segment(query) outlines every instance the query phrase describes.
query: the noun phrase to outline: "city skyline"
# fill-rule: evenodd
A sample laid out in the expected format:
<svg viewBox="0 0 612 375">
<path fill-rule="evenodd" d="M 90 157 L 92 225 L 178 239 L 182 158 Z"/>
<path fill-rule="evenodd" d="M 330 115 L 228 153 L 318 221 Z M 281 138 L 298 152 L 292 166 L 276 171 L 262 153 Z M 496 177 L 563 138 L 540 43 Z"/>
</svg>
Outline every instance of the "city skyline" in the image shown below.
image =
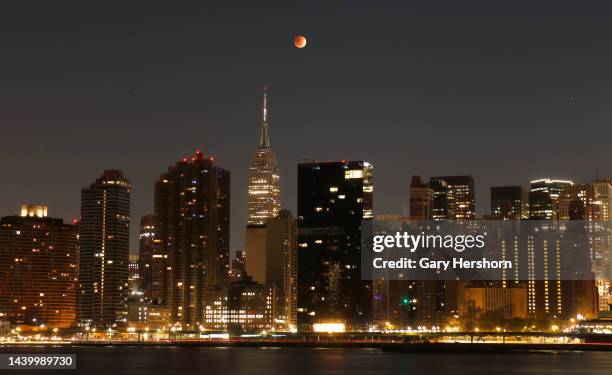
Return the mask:
<svg viewBox="0 0 612 375">
<path fill-rule="evenodd" d="M 477 207 L 474 219 L 490 219 L 493 212 L 491 204 L 492 204 L 491 188 L 520 187 L 529 191 L 529 187 L 535 182 L 546 180 L 556 181 L 555 177 L 545 174 L 534 180 L 526 181 L 510 181 L 507 185 L 499 184 L 488 186 L 482 186 L 482 184 L 478 184 L 478 176 L 469 175 L 459 176 L 451 174 L 451 177 L 468 177 L 473 178 L 475 189 L 474 199 Z M 47 202 L 42 202 L 25 199 L 27 200 L 16 202 L 10 202 L 16 207 L 11 211 L 0 213 L 0 217 L 5 216 L 10 216 L 25 204 L 28 205 L 38 205 L 49 207 L 53 212 L 54 216 L 62 219 L 68 222 L 77 222 L 81 217 L 77 215 L 73 217 L 63 217 L 55 213 L 61 211 L 61 207 L 54 207 Z M 406 187 L 406 195 L 403 200 L 390 211 L 377 211 L 374 205 L 373 215 L 390 215 L 398 217 L 409 217 L 410 203 L 409 194 L 410 182 Z M 130 242 L 129 256 L 137 256 L 140 252 L 140 235 L 141 227 L 138 225 L 131 225 L 129 238 Z M 586 180 L 561 180 L 572 183 L 585 184 L 589 184 L 607 177 L 601 175 L 596 171 L 597 174 L 591 178 Z M 136 220 L 135 223 L 140 223 L 140 220 L 153 215 L 150 213 L 145 213 L 140 216 L 134 216 L 132 208 L 131 220 Z M 236 251 L 245 251 L 245 246 L 237 247 L 230 242 L 230 256 L 233 256 Z M 408 180 L 417 177 L 429 177 L 433 179 L 441 178 L 432 174 L 424 174 L 422 175 L 408 175 Z M 239 228 L 240 236 L 231 232 L 231 238 L 240 237 L 242 242 L 244 242 L 244 228 Z M 195 150 L 195 156 L 212 158 L 212 160 L 217 160 L 214 156 L 204 154 L 199 150 Z M 338 162 L 333 160 L 321 160 L 311 159 L 307 162 L 318 163 Z M 482 190 L 486 192 L 485 199 L 477 193 Z M 231 231 L 238 225 L 234 222 L 230 222 Z M 192 159 L 194 156 L 184 156 L 182 160 Z M 151 202 L 154 203 L 154 194 L 151 194 Z M 123 172 L 122 168 L 109 171 L 114 171 Z M 297 163 L 294 169 L 298 169 L 300 163 Z M 292 210 L 282 205 L 282 209 Z M 235 210 L 232 204 L 232 214 Z M 248 208 L 248 201 L 244 203 Z M 295 194 L 295 192 L 289 192 L 289 194 Z M 297 212 L 297 206 L 293 211 Z M 230 194 L 234 200 L 233 194 Z M 154 212 L 152 208 L 150 212 Z M 106 169 L 103 172 L 110 170 Z"/>
<path fill-rule="evenodd" d="M 292 2 L 281 0 L 216 2 L 147 0 L 90 2 L 62 1 L 0 2 L 0 287 L 0 369 L 70 371 L 81 374 L 135 373 L 337 374 L 513 373 L 607 374 L 612 366 L 612 167 L 609 156 L 612 130 L 612 2 L 443 0 L 433 2 L 352 0 Z"/>
<path fill-rule="evenodd" d="M 410 175 L 474 175 L 477 197 L 487 197 L 489 186 L 515 184 L 546 176 L 583 181 L 612 174 L 607 163 L 607 141 L 610 137 L 609 71 L 612 55 L 605 36 L 611 31 L 607 18 L 609 4 L 597 9 L 556 2 L 553 10 L 543 4 L 417 4 L 369 8 L 365 2 L 355 2 L 349 9 L 319 2 L 294 8 L 285 4 L 211 10 L 201 4 L 184 4 L 172 9 L 106 4 L 92 12 L 82 7 L 52 5 L 33 11 L 16 4 L 2 6 L 4 59 L 0 62 L 2 124 L 7 129 L 0 138 L 0 163 L 6 183 L 1 186 L 0 214 L 12 214 L 21 202 L 46 203 L 57 216 L 69 219 L 79 216 L 78 188 L 105 169 L 121 168 L 134 186 L 132 217 L 138 218 L 152 211 L 153 184 L 160 167 L 200 149 L 218 159 L 220 165 L 234 173 L 232 212 L 232 250 L 243 248 L 250 152 L 258 136 L 261 86 L 271 87 L 271 118 L 274 148 L 281 171 L 282 207 L 296 212 L 297 171 L 294 166 L 304 160 L 369 160 L 376 168 L 379 198 L 374 209 L 378 212 L 403 214 L 401 204 L 406 206 Z M 294 35 L 306 35 L 309 46 L 298 50 L 291 45 Z M 137 252 L 137 226 L 131 226 L 131 253 Z M 488 201 L 476 200 L 478 214 L 486 213 Z"/>
<path fill-rule="evenodd" d="M 238 268 L 231 272 L 227 236 L 229 230 L 230 172 L 218 167 L 198 152 L 190 159 L 182 159 L 162 174 L 156 186 L 155 217 L 144 216 L 140 230 L 152 237 L 152 244 L 143 243 L 145 252 L 152 251 L 152 260 L 144 260 L 153 272 L 149 291 L 146 278 L 138 277 L 138 263 L 129 266 L 141 288 L 131 293 L 128 304 L 128 234 L 131 184 L 119 170 L 107 170 L 93 183 L 82 190 L 82 221 L 65 226 L 62 219 L 47 218 L 48 206 L 22 204 L 20 215 L 2 217 L 2 251 L 8 258 L 7 281 L 16 266 L 34 270 L 32 274 L 38 283 L 18 294 L 12 305 L 24 298 L 22 310 L 33 307 L 32 323 L 57 328 L 43 306 L 42 298 L 62 289 L 53 288 L 43 293 L 45 277 L 57 280 L 53 275 L 69 264 L 52 262 L 52 272 L 40 272 L 40 267 L 48 267 L 43 258 L 70 256 L 70 243 L 79 251 L 77 314 L 75 321 L 79 326 L 125 326 L 128 305 L 138 309 L 138 320 L 128 319 L 133 323 L 147 323 L 147 312 L 168 318 L 155 321 L 155 327 L 172 320 L 190 329 L 201 327 L 224 327 L 235 333 L 243 332 L 233 324 L 252 329 L 284 327 L 295 311 L 282 306 L 295 306 L 294 285 L 299 280 L 302 299 L 297 310 L 302 313 L 301 330 L 316 329 L 317 321 L 340 318 L 354 328 L 366 329 L 371 320 L 372 283 L 353 274 L 360 274 L 359 261 L 362 219 L 407 222 L 408 218 L 397 215 L 372 215 L 373 167 L 366 161 L 343 161 L 299 164 L 299 202 L 297 223 L 285 209 L 277 217 L 267 221 L 265 267 L 270 273 L 256 281 Z M 551 210 L 543 221 L 608 220 L 612 203 L 612 179 L 603 177 L 585 185 L 545 178 L 531 181 L 530 193 L 546 194 L 549 198 L 530 208 L 533 212 L 522 218 L 499 209 L 521 201 L 525 195 L 506 192 L 491 202 L 491 213 L 483 219 L 533 221 L 537 227 L 542 209 Z M 544 293 L 546 301 L 530 302 L 529 317 L 543 317 L 533 309 L 546 307 L 545 315 L 562 312 L 565 321 L 574 316 L 593 317 L 597 304 L 592 293 L 583 293 L 598 286 L 600 311 L 609 311 L 607 240 L 595 235 L 590 248 L 594 253 L 589 270 L 597 279 L 587 277 L 579 287 L 573 279 L 556 282 L 557 296 L 563 291 L 565 301 L 579 300 L 584 306 L 578 309 L 561 304 L 561 296 L 549 312 L 548 292 Z M 465 216 L 457 208 L 469 208 L 475 197 L 472 176 L 437 176 L 426 185 L 415 175 L 410 188 L 411 204 L 410 223 L 435 219 L 437 182 L 444 182 L 448 215 L 439 222 L 453 222 Z M 39 246 L 37 238 L 51 235 L 39 228 L 49 222 L 71 229 L 57 248 L 43 240 Z M 516 317 L 527 318 L 526 311 L 513 309 L 524 304 L 524 286 L 514 296 L 504 294 L 503 300 L 517 298 L 518 305 L 504 313 L 505 319 Z M 456 314 L 453 293 L 444 296 L 444 319 Z M 223 302 L 231 296 L 235 320 L 226 324 Z M 412 295 L 412 281 L 388 289 Z M 267 311 L 253 320 L 245 317 L 243 308 Z M 476 281 L 468 287 L 467 295 L 483 293 Z M 557 263 L 561 249 L 570 249 L 554 240 Z M 402 296 L 399 300 L 416 302 L 425 298 L 417 292 L 418 298 Z M 300 271 L 295 275 L 295 251 L 298 247 Z M 379 305 L 386 294 L 375 292 L 373 300 Z M 548 237 L 543 237 L 543 254 L 548 251 Z M 579 296 L 569 298 L 566 293 L 576 293 L 583 288 Z M 458 309 L 465 317 L 469 312 L 460 300 L 464 307 Z M 432 315 L 428 323 L 439 323 Z M 602 230 L 596 223 L 590 230 Z M 66 323 L 70 315 L 61 315 Z M 398 318 L 406 325 L 406 317 Z M 501 187 L 491 187 L 492 193 Z"/>
</svg>

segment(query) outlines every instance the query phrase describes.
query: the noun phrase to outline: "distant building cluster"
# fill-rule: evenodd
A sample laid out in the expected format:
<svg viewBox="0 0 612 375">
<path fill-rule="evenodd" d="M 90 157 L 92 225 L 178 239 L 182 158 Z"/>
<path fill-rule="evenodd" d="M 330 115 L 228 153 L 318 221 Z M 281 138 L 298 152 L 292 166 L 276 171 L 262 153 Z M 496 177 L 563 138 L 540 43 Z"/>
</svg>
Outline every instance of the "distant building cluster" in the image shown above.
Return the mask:
<svg viewBox="0 0 612 375">
<path fill-rule="evenodd" d="M 609 314 L 612 301 L 608 272 L 609 256 L 612 239 L 605 223 L 609 222 L 612 203 L 612 179 L 596 179 L 589 184 L 577 185 L 571 181 L 545 178 L 531 181 L 529 191 L 520 186 L 500 186 L 491 188 L 490 212 L 482 219 L 495 220 L 542 220 L 542 229 L 535 235 L 508 238 L 501 242 L 500 252 L 511 258 L 519 254 L 518 249 L 523 246 L 527 249 L 528 259 L 514 259 L 524 263 L 535 274 L 539 267 L 545 275 L 559 272 L 571 262 L 563 253 L 572 245 L 551 235 L 548 222 L 579 220 L 588 234 L 585 256 L 592 265 L 592 273 L 572 280 L 562 280 L 558 278 L 520 280 L 509 274 L 503 280 L 491 281 L 408 281 L 374 281 L 373 321 L 399 327 L 439 326 L 456 324 L 463 328 L 478 321 L 490 324 L 518 320 L 529 326 L 536 323 L 595 318 L 600 314 Z M 436 220 L 476 220 L 474 182 L 473 176 L 451 176 L 433 177 L 425 184 L 420 176 L 413 176 L 409 192 L 409 217 L 403 218 L 396 215 L 376 215 L 377 220 L 401 221 Z"/>
<path fill-rule="evenodd" d="M 426 181 L 420 176 L 413 176 L 409 189 L 409 215 L 374 214 L 374 165 L 362 160 L 300 163 L 297 167 L 297 216 L 281 207 L 279 166 L 269 138 L 267 93 L 264 93 L 260 140 L 250 165 L 248 183 L 248 219 L 245 231 L 245 247 L 230 260 L 230 173 L 199 151 L 169 167 L 155 182 L 153 212 L 140 219 L 139 257 L 130 260 L 129 251 L 131 184 L 120 170 L 105 170 L 99 178 L 81 190 L 81 217 L 70 224 L 49 216 L 45 205 L 24 205 L 19 215 L 0 218 L 0 319 L 19 325 L 46 328 L 110 329 L 131 327 L 140 330 L 206 331 L 240 333 L 279 331 L 369 330 L 373 327 L 406 327 L 458 325 L 468 330 L 485 321 L 496 322 L 516 320 L 528 325 L 540 321 L 591 318 L 610 310 L 609 250 L 612 242 L 596 223 L 609 221 L 612 207 L 612 179 L 598 179 L 586 184 L 576 184 L 571 181 L 545 178 L 532 181 L 528 190 L 519 185 L 491 187 L 490 212 L 482 218 L 496 220 L 582 220 L 589 223 L 589 255 L 593 274 L 583 280 L 518 280 L 511 278 L 495 281 L 365 281 L 361 279 L 361 228 L 363 220 L 400 221 L 436 220 L 455 221 L 477 220 L 474 177 L 470 176 L 435 176 Z M 549 267 L 552 273 L 562 261 L 563 243 L 548 240 L 544 230 L 541 236 L 529 238 L 533 266 Z M 509 255 L 520 239 L 508 239 L 503 245 Z"/>
</svg>

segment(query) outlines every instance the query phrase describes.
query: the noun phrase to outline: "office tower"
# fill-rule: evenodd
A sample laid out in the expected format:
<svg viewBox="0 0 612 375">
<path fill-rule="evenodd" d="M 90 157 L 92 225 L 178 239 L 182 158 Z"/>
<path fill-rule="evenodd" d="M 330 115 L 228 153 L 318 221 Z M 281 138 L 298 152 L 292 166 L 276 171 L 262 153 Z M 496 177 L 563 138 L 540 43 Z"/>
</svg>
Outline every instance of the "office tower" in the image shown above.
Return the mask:
<svg viewBox="0 0 612 375">
<path fill-rule="evenodd" d="M 410 219 L 415 220 L 430 220 L 433 218 L 434 202 L 434 192 L 432 188 L 423 183 L 420 176 L 412 176 L 409 195 L 410 205 L 409 204 L 410 215 Z"/>
<path fill-rule="evenodd" d="M 431 177 L 428 185 L 434 192 L 434 205 L 432 219 L 437 220 L 455 220 L 459 221 L 476 219 L 475 208 L 475 193 L 474 180 L 472 176 L 445 176 Z M 417 321 L 435 321 L 436 323 L 454 316 L 458 314 L 458 292 L 459 282 L 455 280 L 446 280 L 444 281 L 429 281 L 419 282 L 417 290 L 419 304 L 417 308 L 418 314 Z"/>
<path fill-rule="evenodd" d="M 79 284 L 77 313 L 79 324 L 97 327 L 110 327 L 127 323 L 127 317 L 130 207 L 131 185 L 120 170 L 106 170 L 94 183 L 82 189 L 81 200 L 81 220 L 79 224 Z"/>
<path fill-rule="evenodd" d="M 612 205 L 612 184 L 604 181 L 596 181 L 592 183 L 571 185 L 566 186 L 559 196 L 558 201 L 559 219 L 564 220 L 580 220 L 607 221 L 610 217 L 610 208 Z"/>
<path fill-rule="evenodd" d="M 139 240 L 139 255 L 138 264 L 140 283 L 140 288 L 143 292 L 146 299 L 150 299 L 152 296 L 153 287 L 152 282 L 154 245 L 156 245 L 156 239 L 155 230 L 156 224 L 154 215 L 146 215 L 141 218 Z"/>
<path fill-rule="evenodd" d="M 31 325 L 52 328 L 68 328 L 75 323 L 78 254 L 77 249 L 77 232 L 75 226 L 64 224 L 62 219 L 47 217 L 47 206 L 23 205 L 20 216 L 9 216 L 0 218 L 0 312 L 5 319 L 16 325 Z"/>
<path fill-rule="evenodd" d="M 390 311 L 391 315 L 390 321 L 401 326 L 435 325 L 441 323 L 445 317 L 445 300 L 446 282 L 437 280 L 419 280 L 415 281 L 389 281 L 389 288 L 391 307 Z M 410 220 L 450 220 L 454 218 L 454 196 L 445 180 L 435 180 L 426 185 L 422 183 L 420 176 L 413 176 L 410 188 Z"/>
<path fill-rule="evenodd" d="M 556 206 L 551 197 L 549 193 L 542 191 L 530 191 L 529 194 L 529 220 L 551 220 L 556 218 Z"/>
<path fill-rule="evenodd" d="M 158 248 L 154 246 L 153 263 L 153 299 L 156 304 L 170 306 L 172 321 L 186 329 L 196 327 L 203 322 L 204 298 L 205 289 L 224 283 L 227 279 L 229 268 L 230 172 L 214 165 L 213 158 L 206 158 L 199 150 L 191 159 L 186 158 L 178 162 L 161 175 L 155 186 L 154 214 L 156 218 L 156 237 L 160 240 Z"/>
<path fill-rule="evenodd" d="M 266 280 L 265 285 L 272 285 L 276 291 L 274 301 L 274 312 L 275 328 L 283 330 L 295 330 L 297 326 L 297 244 L 298 232 L 296 219 L 286 210 L 281 210 L 278 217 L 266 220 Z"/>
<path fill-rule="evenodd" d="M 598 178 L 593 181 L 595 193 L 598 198 L 594 203 L 599 205 L 596 211 L 598 215 L 596 220 L 602 221 L 606 223 L 605 227 L 600 227 L 605 229 L 606 236 L 602 238 L 599 249 L 598 262 L 600 266 L 594 268 L 599 295 L 599 307 L 600 311 L 608 311 L 612 310 L 612 283 L 611 279 L 612 271 L 610 268 L 610 259 L 612 243 L 612 236 L 610 232 L 611 227 L 610 222 L 612 218 L 612 178 Z"/>
<path fill-rule="evenodd" d="M 520 186 L 498 186 L 496 187 L 491 187 L 491 209 L 490 214 L 492 218 L 505 220 L 522 219 L 528 218 L 528 195 L 525 189 Z"/>
<path fill-rule="evenodd" d="M 518 219 L 527 219 L 529 216 L 529 197 L 526 190 L 521 186 L 491 186 L 491 217 L 495 219 L 507 220 Z"/>
<path fill-rule="evenodd" d="M 433 191 L 434 199 L 433 197 L 432 218 L 434 220 L 453 220 L 455 217 L 455 202 L 452 190 L 450 188 L 447 182 L 443 180 L 430 180 L 426 186 Z"/>
<path fill-rule="evenodd" d="M 370 163 L 362 161 L 343 161 L 341 162 L 313 162 L 298 165 L 298 223 L 299 227 L 298 252 L 298 321 L 301 329 L 310 329 L 312 323 L 323 323 L 333 321 L 342 321 L 353 329 L 365 328 L 371 317 L 372 289 L 372 281 L 362 281 L 360 259 L 361 235 L 361 220 L 372 218 L 373 168 Z"/>
<path fill-rule="evenodd" d="M 446 214 L 452 214 L 451 218 L 455 220 L 472 220 L 476 219 L 475 206 L 475 199 L 474 180 L 472 176 L 466 175 L 468 176 L 448 176 L 430 177 L 430 183 L 435 193 L 440 188 L 435 188 L 436 185 L 445 185 L 439 181 L 445 181 L 447 188 L 446 194 L 448 195 L 447 201 L 448 209 L 452 208 L 454 212 L 449 212 Z"/>
<path fill-rule="evenodd" d="M 584 220 L 589 237 L 589 246 L 593 272 L 595 276 L 599 294 L 599 311 L 609 311 L 610 305 L 608 301 L 610 295 L 609 262 L 610 247 L 612 246 L 612 239 L 608 222 L 610 218 L 609 214 L 612 203 L 612 184 L 605 180 L 598 180 L 588 184 L 578 184 L 565 187 L 559 198 L 559 219 L 564 220 Z"/>
<path fill-rule="evenodd" d="M 574 182 L 567 180 L 559 180 L 546 178 L 530 181 L 529 208 L 529 218 L 533 220 L 541 220 L 556 219 L 559 217 L 558 204 L 559 198 L 566 186 L 571 186 Z"/>
<path fill-rule="evenodd" d="M 248 197 L 248 225 L 265 225 L 267 219 L 275 217 L 278 215 L 280 208 L 280 202 L 279 173 L 277 160 L 275 155 L 271 148 L 269 137 L 268 126 L 267 92 L 264 90 L 262 114 L 262 121 L 260 125 L 260 136 L 259 145 L 252 158 L 249 174 Z"/>
<path fill-rule="evenodd" d="M 269 138 L 268 125 L 267 93 L 264 89 L 262 112 L 262 121 L 260 127 L 260 139 L 258 148 L 253 155 L 249 172 L 248 193 L 248 220 L 245 234 L 246 244 L 246 271 L 252 277 L 254 281 L 265 284 L 266 255 L 265 230 L 266 221 L 277 216 L 280 209 L 280 198 L 279 171 L 276 157 L 271 148 Z"/>
<path fill-rule="evenodd" d="M 592 212 L 599 207 L 593 204 L 596 198 L 594 188 L 592 184 L 576 184 L 574 185 L 566 186 L 563 191 L 559 194 L 558 201 L 558 218 L 561 220 L 586 220 L 589 218 L 594 219 L 598 212 Z"/>
</svg>

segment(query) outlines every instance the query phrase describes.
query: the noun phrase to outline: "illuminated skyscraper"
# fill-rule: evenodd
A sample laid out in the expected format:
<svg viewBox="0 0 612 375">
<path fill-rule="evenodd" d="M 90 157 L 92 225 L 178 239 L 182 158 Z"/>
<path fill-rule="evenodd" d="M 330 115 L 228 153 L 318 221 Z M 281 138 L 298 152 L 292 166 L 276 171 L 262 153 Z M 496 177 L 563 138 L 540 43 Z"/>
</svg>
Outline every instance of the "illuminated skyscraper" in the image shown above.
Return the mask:
<svg viewBox="0 0 612 375">
<path fill-rule="evenodd" d="M 267 284 L 266 271 L 266 232 L 265 227 L 267 220 L 278 216 L 280 208 L 279 172 L 276 157 L 271 149 L 268 131 L 268 123 L 267 92 L 264 90 L 259 146 L 253 156 L 249 172 L 248 193 L 248 220 L 245 234 L 246 270 L 253 280 L 263 284 Z"/>
<path fill-rule="evenodd" d="M 75 226 L 66 224 L 60 219 L 47 217 L 47 206 L 24 205 L 20 216 L 8 216 L 0 219 L 0 315 L 15 325 L 44 325 L 50 328 L 68 328 L 75 322 L 78 255 L 77 250 L 77 234 Z"/>
<path fill-rule="evenodd" d="M 452 189 L 451 189 L 446 181 L 442 180 L 430 180 L 427 186 L 433 193 L 433 202 L 431 219 L 436 220 L 453 220 L 455 216 L 455 203 Z"/>
<path fill-rule="evenodd" d="M 558 206 L 559 198 L 564 190 L 568 186 L 572 186 L 574 182 L 567 180 L 559 180 L 546 178 L 530 181 L 529 208 L 529 218 L 533 220 L 542 220 L 555 219 L 559 218 L 559 208 Z"/>
<path fill-rule="evenodd" d="M 612 245 L 612 239 L 609 222 L 610 218 L 610 207 L 612 207 L 612 181 L 604 179 L 599 179 L 592 183 L 566 186 L 559 198 L 559 219 L 564 220 L 584 220 L 589 234 L 589 246 L 592 268 L 596 279 L 598 290 L 598 303 L 600 311 L 610 311 L 610 303 L 609 256 Z"/>
<path fill-rule="evenodd" d="M 343 321 L 351 328 L 364 329 L 371 320 L 372 297 L 372 281 L 361 281 L 361 261 L 360 257 L 362 220 L 372 218 L 373 168 L 370 163 L 363 161 L 341 161 L 298 164 L 298 224 L 299 228 L 298 247 L 298 321 L 301 329 L 309 329 L 313 323 L 324 323 L 332 321 Z"/>
<path fill-rule="evenodd" d="M 271 148 L 268 131 L 267 91 L 264 91 L 263 101 L 262 120 L 260 127 L 260 139 L 258 148 L 253 156 L 249 172 L 248 193 L 248 225 L 257 226 L 261 226 L 265 225 L 267 219 L 278 216 L 280 208 L 280 202 L 279 171 L 276 157 Z"/>
<path fill-rule="evenodd" d="M 156 220 L 156 236 L 160 241 L 158 246 L 154 246 L 152 283 L 153 287 L 153 297 L 155 304 L 170 307 L 172 320 L 185 328 L 193 328 L 204 322 L 204 293 L 207 288 L 212 288 L 227 281 L 229 269 L 230 172 L 214 165 L 212 158 L 207 158 L 199 151 L 191 158 L 180 161 L 163 173 L 155 185 L 155 198 L 154 213 Z"/>
<path fill-rule="evenodd" d="M 131 186 L 120 170 L 106 170 L 101 177 L 88 187 L 82 189 L 81 204 L 81 220 L 79 224 L 79 284 L 77 312 L 79 323 L 101 327 L 108 327 L 127 323 L 128 272 L 129 252 L 130 200 Z"/>
<path fill-rule="evenodd" d="M 443 185 L 442 181 L 446 183 L 448 187 L 447 196 L 449 201 L 450 209 L 452 206 L 451 219 L 462 221 L 463 220 L 472 220 L 476 219 L 475 204 L 475 198 L 474 181 L 473 177 L 469 175 L 463 176 L 448 176 L 430 177 L 430 185 L 438 183 L 437 184 Z M 432 187 L 435 193 L 437 189 Z M 435 214 L 433 219 L 437 219 Z"/>
</svg>

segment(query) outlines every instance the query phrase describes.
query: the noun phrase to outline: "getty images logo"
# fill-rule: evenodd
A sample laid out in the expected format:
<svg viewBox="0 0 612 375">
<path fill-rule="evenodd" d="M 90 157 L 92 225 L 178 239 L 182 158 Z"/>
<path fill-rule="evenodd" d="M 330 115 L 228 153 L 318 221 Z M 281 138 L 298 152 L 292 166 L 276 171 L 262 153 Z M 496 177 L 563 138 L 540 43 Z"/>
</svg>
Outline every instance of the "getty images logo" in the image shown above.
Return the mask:
<svg viewBox="0 0 612 375">
<path fill-rule="evenodd" d="M 393 235 L 375 235 L 373 238 L 373 251 L 378 253 L 386 249 L 397 248 L 404 248 L 412 253 L 420 249 L 452 249 L 457 252 L 462 252 L 467 249 L 477 248 L 480 249 L 485 246 L 484 235 L 440 235 L 426 234 L 423 232 L 419 234 L 411 234 L 407 232 L 398 232 Z"/>
</svg>

